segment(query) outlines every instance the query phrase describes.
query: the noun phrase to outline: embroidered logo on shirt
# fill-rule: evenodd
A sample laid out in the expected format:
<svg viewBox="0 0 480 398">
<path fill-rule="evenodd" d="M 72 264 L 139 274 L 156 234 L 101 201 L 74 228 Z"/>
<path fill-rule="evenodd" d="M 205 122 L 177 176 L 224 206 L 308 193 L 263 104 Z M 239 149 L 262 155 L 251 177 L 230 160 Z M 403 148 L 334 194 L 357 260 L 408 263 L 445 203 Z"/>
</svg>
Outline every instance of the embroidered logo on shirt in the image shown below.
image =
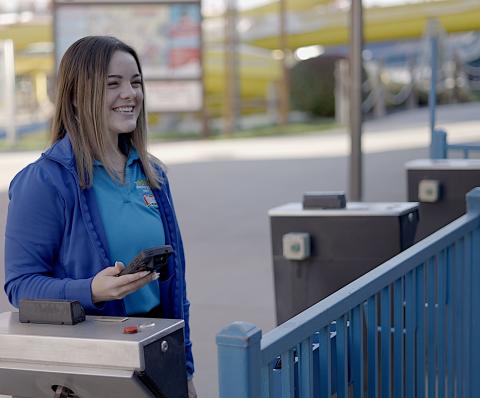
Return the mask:
<svg viewBox="0 0 480 398">
<path fill-rule="evenodd" d="M 135 185 L 137 190 L 142 191 L 143 195 L 143 199 L 146 206 L 150 208 L 158 208 L 158 205 L 150 187 L 147 180 L 145 179 L 139 179 L 135 181 Z"/>
<path fill-rule="evenodd" d="M 143 179 L 138 179 L 140 180 L 136 180 L 135 183 L 137 189 L 146 191 L 150 191 L 150 187 L 148 184 L 147 180 Z"/>
<path fill-rule="evenodd" d="M 146 206 L 149 207 L 158 208 L 158 205 L 153 194 L 146 194 L 143 196 Z"/>
</svg>

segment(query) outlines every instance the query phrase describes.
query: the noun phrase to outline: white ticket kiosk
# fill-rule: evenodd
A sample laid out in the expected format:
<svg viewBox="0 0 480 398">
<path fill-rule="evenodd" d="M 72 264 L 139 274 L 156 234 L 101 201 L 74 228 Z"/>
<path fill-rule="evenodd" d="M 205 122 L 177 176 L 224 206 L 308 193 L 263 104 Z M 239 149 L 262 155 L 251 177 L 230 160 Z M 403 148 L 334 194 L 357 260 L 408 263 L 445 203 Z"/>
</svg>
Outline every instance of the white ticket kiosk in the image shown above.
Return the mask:
<svg viewBox="0 0 480 398">
<path fill-rule="evenodd" d="M 0 393 L 23 398 L 98 398 L 102 397 L 131 398 L 153 397 L 170 398 L 183 398 L 187 396 L 183 326 L 183 320 L 101 317 L 87 316 L 85 321 L 75 325 L 53 325 L 20 323 L 17 312 L 0 313 Z"/>
</svg>

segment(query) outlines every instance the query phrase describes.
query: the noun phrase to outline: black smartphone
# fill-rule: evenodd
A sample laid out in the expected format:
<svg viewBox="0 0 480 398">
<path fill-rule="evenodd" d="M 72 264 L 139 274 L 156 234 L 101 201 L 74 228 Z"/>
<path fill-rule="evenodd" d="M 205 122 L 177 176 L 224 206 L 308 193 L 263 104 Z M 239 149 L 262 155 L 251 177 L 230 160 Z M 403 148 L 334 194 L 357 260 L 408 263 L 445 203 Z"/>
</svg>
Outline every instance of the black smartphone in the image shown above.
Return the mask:
<svg viewBox="0 0 480 398">
<path fill-rule="evenodd" d="M 141 251 L 117 276 L 120 276 L 128 274 L 135 273 L 143 271 L 160 272 L 167 264 L 168 257 L 173 253 L 173 248 L 169 245 L 162 245 L 162 246 L 146 249 Z"/>
</svg>

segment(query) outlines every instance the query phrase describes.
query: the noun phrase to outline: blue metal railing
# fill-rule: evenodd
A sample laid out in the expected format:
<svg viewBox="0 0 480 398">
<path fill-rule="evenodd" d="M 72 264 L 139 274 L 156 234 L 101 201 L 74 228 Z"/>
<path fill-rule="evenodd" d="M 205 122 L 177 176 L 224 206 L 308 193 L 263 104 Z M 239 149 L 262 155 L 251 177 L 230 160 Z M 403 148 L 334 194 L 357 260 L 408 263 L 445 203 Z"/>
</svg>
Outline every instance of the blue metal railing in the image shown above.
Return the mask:
<svg viewBox="0 0 480 398">
<path fill-rule="evenodd" d="M 463 158 L 468 159 L 470 156 L 471 152 L 480 152 L 480 144 L 471 143 L 463 144 L 448 144 L 447 137 L 447 133 L 444 129 L 436 128 L 432 132 L 431 138 L 430 153 L 431 159 L 444 159 L 448 158 L 449 152 L 457 151 L 462 152 Z"/>
<path fill-rule="evenodd" d="M 335 391 L 338 398 L 349 397 L 436 397 L 473 397 L 473 391 L 480 391 L 480 378 L 474 375 L 480 364 L 480 345 L 477 337 L 480 327 L 480 187 L 467 194 L 467 213 L 455 221 L 293 318 L 262 336 L 262 331 L 252 324 L 237 322 L 231 324 L 217 334 L 220 398 L 313 397 L 330 397 Z"/>
</svg>

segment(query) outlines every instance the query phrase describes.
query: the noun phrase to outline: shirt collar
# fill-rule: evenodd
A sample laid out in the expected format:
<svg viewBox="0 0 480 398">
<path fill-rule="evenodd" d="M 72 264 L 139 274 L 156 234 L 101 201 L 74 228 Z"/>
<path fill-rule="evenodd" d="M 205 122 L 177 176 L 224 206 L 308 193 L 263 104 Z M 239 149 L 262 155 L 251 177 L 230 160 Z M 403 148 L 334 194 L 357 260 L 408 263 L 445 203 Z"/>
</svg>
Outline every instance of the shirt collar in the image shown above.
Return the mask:
<svg viewBox="0 0 480 398">
<path fill-rule="evenodd" d="M 128 166 L 132 165 L 135 161 L 140 160 L 137 150 L 135 148 L 131 147 L 129 151 L 129 152 L 126 165 Z"/>
</svg>

